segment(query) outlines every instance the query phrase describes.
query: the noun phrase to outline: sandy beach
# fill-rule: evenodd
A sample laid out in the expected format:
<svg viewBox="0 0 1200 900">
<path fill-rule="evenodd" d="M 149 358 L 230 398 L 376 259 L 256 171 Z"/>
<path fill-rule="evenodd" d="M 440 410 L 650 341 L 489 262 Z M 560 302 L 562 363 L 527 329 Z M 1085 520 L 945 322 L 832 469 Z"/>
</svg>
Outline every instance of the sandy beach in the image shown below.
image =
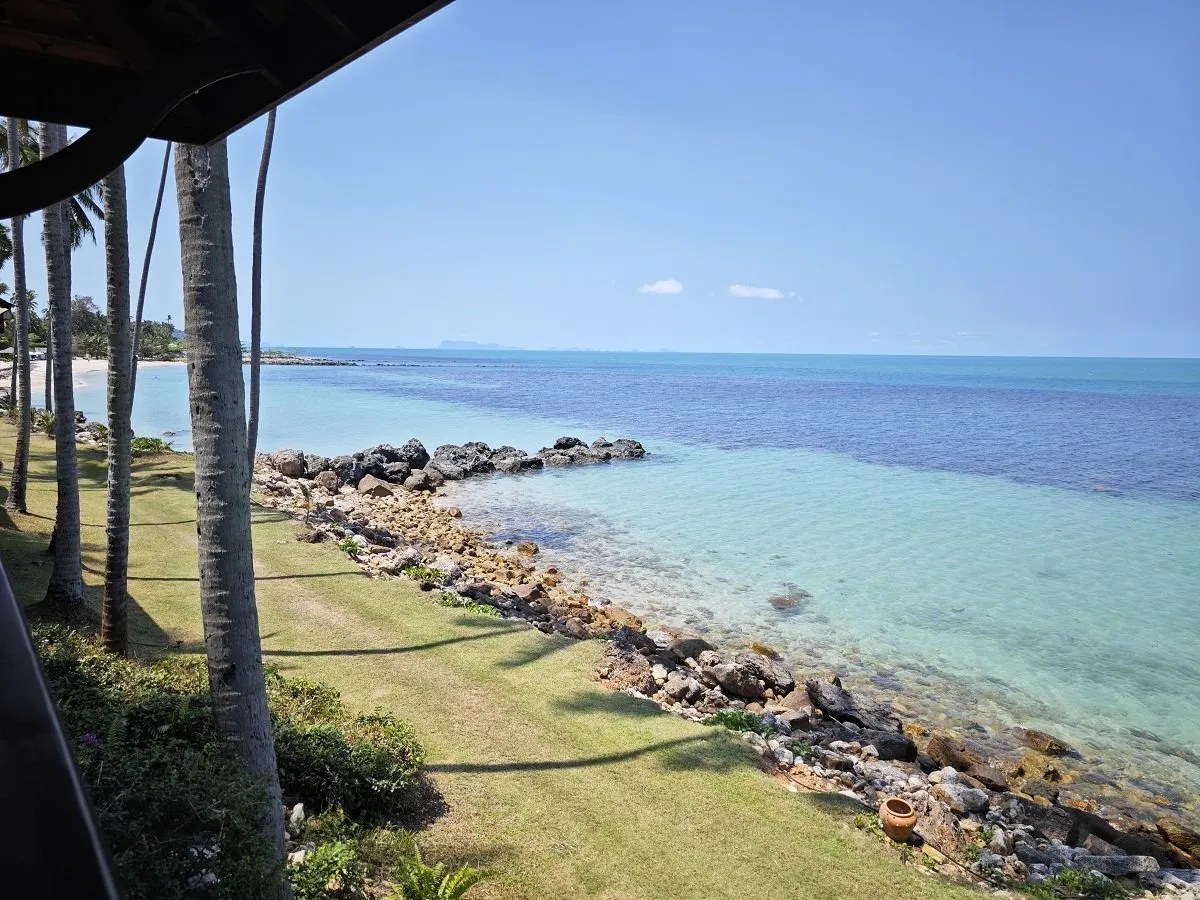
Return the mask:
<svg viewBox="0 0 1200 900">
<path fill-rule="evenodd" d="M 72 362 L 72 372 L 75 377 L 107 372 L 107 359 L 74 358 Z M 45 373 L 45 360 L 30 362 L 31 382 L 34 386 L 44 383 Z M 183 365 L 183 360 L 140 360 L 138 366 L 144 368 L 161 367 Z M 0 370 L 0 379 L 8 378 L 10 371 L 9 366 L 5 365 Z"/>
</svg>

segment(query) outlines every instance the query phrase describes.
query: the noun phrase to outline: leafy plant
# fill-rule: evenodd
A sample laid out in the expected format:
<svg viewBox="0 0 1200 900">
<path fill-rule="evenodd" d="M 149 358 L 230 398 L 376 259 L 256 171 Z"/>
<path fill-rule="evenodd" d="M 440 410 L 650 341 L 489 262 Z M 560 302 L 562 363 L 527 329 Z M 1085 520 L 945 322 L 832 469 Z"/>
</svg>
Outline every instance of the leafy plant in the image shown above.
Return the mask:
<svg viewBox="0 0 1200 900">
<path fill-rule="evenodd" d="M 704 719 L 703 724 L 711 726 L 722 726 L 729 730 L 741 733 L 746 732 L 753 732 L 759 734 L 765 738 L 775 735 L 774 729 L 768 725 L 757 715 L 741 710 L 722 710 Z"/>
<path fill-rule="evenodd" d="M 453 592 L 442 592 L 439 597 L 438 602 L 440 606 L 467 610 L 477 614 L 495 618 L 501 618 L 502 614 L 492 606 L 476 602 Z"/>
<path fill-rule="evenodd" d="M 398 867 L 396 881 L 388 900 L 459 900 L 475 885 L 487 878 L 486 872 L 464 865 L 451 872 L 443 862 L 430 866 L 424 861 L 418 848 L 414 848 L 412 856 L 402 860 Z"/>
<path fill-rule="evenodd" d="M 289 876 L 295 900 L 357 900 L 364 897 L 365 875 L 353 845 L 342 840 L 318 845 L 299 865 L 289 870 Z"/>
<path fill-rule="evenodd" d="M 53 412 L 39 408 L 33 408 L 31 412 L 33 427 L 43 432 L 48 435 L 54 435 L 55 416 Z"/>
<path fill-rule="evenodd" d="M 404 575 L 415 580 L 426 582 L 441 582 L 445 577 L 445 573 L 437 569 L 420 564 L 416 564 L 405 567 L 401 570 Z"/>
<path fill-rule="evenodd" d="M 1101 875 L 1074 869 L 1066 868 L 1038 885 L 1025 885 L 1022 889 L 1027 895 L 1038 900 L 1099 900 L 1124 900 L 1130 896 L 1130 892 L 1122 885 Z"/>
<path fill-rule="evenodd" d="M 156 437 L 143 437 L 139 436 L 132 439 L 131 444 L 131 449 L 135 454 L 142 455 L 159 455 L 173 452 L 171 443 Z"/>
<path fill-rule="evenodd" d="M 984 825 L 977 831 L 977 839 L 985 846 L 989 845 L 995 835 L 995 828 L 990 825 Z"/>
<path fill-rule="evenodd" d="M 351 537 L 347 537 L 339 542 L 338 547 L 344 552 L 352 557 L 357 555 L 361 548 L 359 544 Z"/>
</svg>

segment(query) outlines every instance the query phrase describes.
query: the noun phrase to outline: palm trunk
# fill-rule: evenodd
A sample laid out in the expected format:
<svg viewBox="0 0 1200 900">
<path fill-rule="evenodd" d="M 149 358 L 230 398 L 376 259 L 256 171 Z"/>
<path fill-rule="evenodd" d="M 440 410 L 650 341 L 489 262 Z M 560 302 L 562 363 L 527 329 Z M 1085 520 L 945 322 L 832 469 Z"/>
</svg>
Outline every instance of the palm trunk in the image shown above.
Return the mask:
<svg viewBox="0 0 1200 900">
<path fill-rule="evenodd" d="M 45 599 L 72 617 L 82 611 L 83 591 L 81 556 L 80 517 L 72 369 L 70 261 L 64 203 L 57 203 L 43 211 L 48 293 L 53 341 L 53 381 L 55 410 L 54 429 L 56 450 L 57 506 L 53 545 L 53 565 Z M 42 130 L 42 155 L 44 159 L 66 146 L 66 126 L 46 123 Z"/>
<path fill-rule="evenodd" d="M 129 390 L 129 402 L 131 410 L 136 386 L 137 365 L 148 277 L 165 187 L 172 146 L 170 141 L 165 144 L 164 155 L 157 196 L 150 227 L 141 275 L 133 332 Z"/>
<path fill-rule="evenodd" d="M 14 287 L 14 312 L 11 324 L 11 333 L 12 363 L 10 373 L 9 404 L 8 415 L 10 419 L 15 419 L 17 414 L 17 374 L 18 370 L 17 359 L 18 344 L 17 337 L 17 319 L 15 306 L 19 298 Z M 22 270 L 24 262 L 22 253 Z M 14 259 L 16 254 L 14 244 Z"/>
<path fill-rule="evenodd" d="M 48 307 L 46 312 L 47 322 L 45 361 L 45 387 L 44 408 L 49 412 L 53 412 L 53 382 L 52 378 L 53 370 L 53 327 L 52 310 Z"/>
<path fill-rule="evenodd" d="M 177 145 L 175 152 L 175 175 L 178 198 L 189 392 L 194 448 L 201 608 L 215 725 L 223 745 L 267 784 L 262 820 L 263 832 L 283 857 L 283 828 L 279 782 L 266 698 L 255 591 L 248 477 L 244 384 L 241 361 L 226 144 L 222 141 L 210 146 Z M 289 895 L 286 884 L 280 883 L 280 895 Z"/>
<path fill-rule="evenodd" d="M 122 165 L 105 179 L 103 188 L 107 291 L 108 361 L 107 378 L 108 434 L 107 504 L 106 531 L 107 542 L 101 624 L 101 639 L 105 650 L 122 655 L 127 653 L 127 604 L 131 462 L 130 398 L 131 354 L 128 229 L 125 175 Z"/>
<path fill-rule="evenodd" d="M 14 293 L 16 302 L 13 377 L 16 383 L 12 403 L 18 418 L 18 429 L 10 490 L 6 502 L 7 509 L 26 513 L 29 447 L 31 434 L 31 406 L 29 352 L 29 300 L 27 295 L 23 235 L 23 218 L 16 217 L 11 220 L 11 240 L 13 247 Z M 18 119 L 9 118 L 7 123 L 9 147 L 19 147 Z M 20 165 L 20 152 L 9 153 L 9 171 L 15 170 Z"/>
<path fill-rule="evenodd" d="M 250 375 L 248 439 L 248 456 L 252 474 L 256 454 L 259 420 L 260 398 L 261 348 L 262 238 L 262 227 L 266 185 L 275 128 L 276 111 L 273 107 L 268 114 L 266 128 L 258 175 L 253 222 Z"/>
</svg>

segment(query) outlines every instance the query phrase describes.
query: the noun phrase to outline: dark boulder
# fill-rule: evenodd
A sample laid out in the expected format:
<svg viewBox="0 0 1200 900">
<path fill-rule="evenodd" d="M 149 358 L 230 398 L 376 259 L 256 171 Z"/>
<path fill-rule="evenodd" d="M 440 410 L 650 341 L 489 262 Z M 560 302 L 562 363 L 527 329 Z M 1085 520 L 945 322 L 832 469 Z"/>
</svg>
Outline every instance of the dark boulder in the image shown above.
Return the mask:
<svg viewBox="0 0 1200 900">
<path fill-rule="evenodd" d="M 983 759 L 977 754 L 969 750 L 960 742 L 947 733 L 941 731 L 933 733 L 923 751 L 941 767 L 951 767 L 961 772 L 966 772 L 974 766 L 983 764 Z"/>
<path fill-rule="evenodd" d="M 462 445 L 442 445 L 436 449 L 428 465 L 438 469 L 450 480 L 454 480 L 472 475 L 486 474 L 495 471 L 495 467 L 491 460 L 492 451 L 489 446 L 481 442 L 470 442 Z"/>
<path fill-rule="evenodd" d="M 384 480 L 396 483 L 401 483 L 408 478 L 412 471 L 410 467 L 406 462 L 397 461 L 388 463 L 384 467 Z"/>
<path fill-rule="evenodd" d="M 558 450 L 567 450 L 578 447 L 587 447 L 586 443 L 580 439 L 575 437 L 566 436 L 558 438 L 554 443 L 553 449 Z"/>
<path fill-rule="evenodd" d="M 341 484 L 350 484 L 355 485 L 367 474 L 362 462 L 351 456 L 339 456 L 330 460 L 330 467 L 334 472 Z"/>
<path fill-rule="evenodd" d="M 668 652 L 682 662 L 689 657 L 698 660 L 701 654 L 706 651 L 714 651 L 714 647 L 702 638 L 678 638 L 670 641 L 666 648 Z"/>
<path fill-rule="evenodd" d="M 432 487 L 440 487 L 446 480 L 444 476 L 439 470 L 427 466 L 422 469 L 414 469 L 413 474 L 420 472 L 425 475 L 429 485 Z"/>
<path fill-rule="evenodd" d="M 632 439 L 623 438 L 614 441 L 611 450 L 613 458 L 624 459 L 640 459 L 645 457 L 646 451 L 641 443 Z"/>
<path fill-rule="evenodd" d="M 871 745 L 875 747 L 879 754 L 879 759 L 887 761 L 896 760 L 908 762 L 914 761 L 917 756 L 917 747 L 914 741 L 906 735 L 888 731 L 880 731 L 872 729 L 864 729 L 854 737 L 862 746 Z"/>
<path fill-rule="evenodd" d="M 273 467 L 284 476 L 296 478 L 305 475 L 307 470 L 303 454 L 299 451 L 291 449 L 285 449 L 272 454 L 269 458 Z"/>
<path fill-rule="evenodd" d="M 416 470 L 424 467 L 428 464 L 430 457 L 423 444 L 417 438 L 411 438 L 402 447 L 398 448 L 398 461 L 407 463 L 411 469 Z"/>
<path fill-rule="evenodd" d="M 318 473 L 329 468 L 329 462 L 328 458 L 315 454 L 305 452 L 303 456 L 305 464 L 306 473 L 306 477 L 315 478 Z"/>
<path fill-rule="evenodd" d="M 901 723 L 890 707 L 845 690 L 839 683 L 814 680 L 806 682 L 806 689 L 814 705 L 830 718 L 840 722 L 847 722 L 872 730 L 897 733 L 901 731 Z"/>
<path fill-rule="evenodd" d="M 758 653 L 744 652 L 736 654 L 734 661 L 749 670 L 777 695 L 781 696 L 789 693 L 795 688 L 795 679 L 791 671 L 778 662 Z"/>
</svg>

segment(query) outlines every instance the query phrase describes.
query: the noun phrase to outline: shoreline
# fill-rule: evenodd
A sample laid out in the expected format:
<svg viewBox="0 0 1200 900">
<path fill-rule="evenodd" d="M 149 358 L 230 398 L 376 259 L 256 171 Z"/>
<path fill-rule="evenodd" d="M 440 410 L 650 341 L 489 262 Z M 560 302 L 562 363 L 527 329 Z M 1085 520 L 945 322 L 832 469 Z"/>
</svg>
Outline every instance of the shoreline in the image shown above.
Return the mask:
<svg viewBox="0 0 1200 900">
<path fill-rule="evenodd" d="M 648 632 L 638 616 L 614 604 L 596 601 L 557 568 L 537 565 L 539 547 L 528 541 L 497 546 L 483 530 L 466 524 L 435 483 L 395 484 L 350 470 L 320 469 L 331 461 L 292 450 L 257 459 L 255 485 L 265 504 L 289 512 L 309 525 L 307 541 L 335 540 L 373 576 L 414 576 L 425 589 L 443 591 L 443 601 L 485 605 L 540 629 L 579 638 L 606 636 L 613 641 L 595 678 L 697 722 L 722 711 L 751 714 L 774 726 L 771 739 L 748 733 L 776 774 L 803 788 L 845 791 L 872 805 L 888 790 L 914 797 L 937 826 L 929 842 L 964 850 L 964 833 L 984 826 L 978 791 L 982 791 L 989 827 L 1012 826 L 1014 836 L 1040 808 L 1060 810 L 1073 824 L 1057 836 L 1063 842 L 1085 822 L 1091 847 L 1081 847 L 1080 858 L 1104 847 L 1141 859 L 1132 849 L 1156 850 L 1164 863 L 1195 863 L 1194 857 L 1173 856 L 1154 814 L 1187 815 L 1178 805 L 1156 803 L 1071 752 L 1046 752 L 1064 744 L 1041 732 L 1029 731 L 1011 750 L 1024 749 L 1016 774 L 992 753 L 982 754 L 969 736 L 961 738 L 952 725 L 933 728 L 911 720 L 906 726 L 875 690 L 849 692 L 815 679 L 802 683 L 774 659 L 751 652 L 719 649 L 676 628 Z M 829 714 L 840 703 L 877 712 L 888 725 L 882 748 L 855 740 L 854 718 Z M 1012 880 L 1034 879 L 1055 865 L 1055 853 L 1039 864 L 1011 852 L 995 864 Z M 1080 792 L 1098 786 L 1138 800 L 1123 808 L 1072 795 L 1072 782 Z M 813 752 L 803 756 L 790 748 L 803 744 Z M 1099 833 L 1128 845 L 1129 850 L 1108 842 Z M 961 805 L 965 790 L 975 809 Z M 686 656 L 672 649 L 676 645 L 691 648 Z M 1074 862 L 1070 854 L 1058 854 L 1059 862 Z"/>
</svg>

